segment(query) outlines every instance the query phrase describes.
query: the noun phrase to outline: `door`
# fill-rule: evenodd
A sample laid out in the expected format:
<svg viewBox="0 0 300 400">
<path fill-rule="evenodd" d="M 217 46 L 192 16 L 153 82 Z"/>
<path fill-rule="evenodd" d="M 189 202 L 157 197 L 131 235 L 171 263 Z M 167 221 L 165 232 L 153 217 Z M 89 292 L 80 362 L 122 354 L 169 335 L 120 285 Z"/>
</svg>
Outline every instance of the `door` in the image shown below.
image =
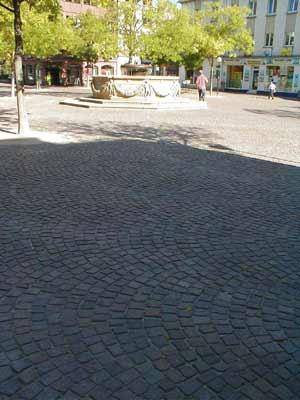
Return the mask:
<svg viewBox="0 0 300 400">
<path fill-rule="evenodd" d="M 53 85 L 58 86 L 60 83 L 60 77 L 59 79 L 60 72 L 59 67 L 58 67 L 51 66 L 46 68 L 46 79 L 48 83 L 48 85 Z M 49 77 L 50 75 L 50 79 Z"/>
<path fill-rule="evenodd" d="M 254 69 L 253 74 L 252 89 L 255 90 L 259 89 L 258 88 L 258 84 L 259 70 L 255 70 Z"/>
</svg>

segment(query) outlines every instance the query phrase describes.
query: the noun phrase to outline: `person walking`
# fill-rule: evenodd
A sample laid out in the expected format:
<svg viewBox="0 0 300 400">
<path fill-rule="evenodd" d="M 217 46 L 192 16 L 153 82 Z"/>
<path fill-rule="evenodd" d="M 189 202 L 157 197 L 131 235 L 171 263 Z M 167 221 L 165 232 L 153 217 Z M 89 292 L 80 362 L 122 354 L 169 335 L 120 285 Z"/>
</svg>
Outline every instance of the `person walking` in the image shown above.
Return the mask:
<svg viewBox="0 0 300 400">
<path fill-rule="evenodd" d="M 199 75 L 196 81 L 196 86 L 198 90 L 199 96 L 199 101 L 205 101 L 206 90 L 206 86 L 208 82 L 208 80 L 206 76 L 204 75 L 202 70 L 200 70 L 199 73 Z"/>
<path fill-rule="evenodd" d="M 268 98 L 274 100 L 274 94 L 276 91 L 276 85 L 273 80 L 272 80 L 269 86 L 269 94 Z"/>
</svg>

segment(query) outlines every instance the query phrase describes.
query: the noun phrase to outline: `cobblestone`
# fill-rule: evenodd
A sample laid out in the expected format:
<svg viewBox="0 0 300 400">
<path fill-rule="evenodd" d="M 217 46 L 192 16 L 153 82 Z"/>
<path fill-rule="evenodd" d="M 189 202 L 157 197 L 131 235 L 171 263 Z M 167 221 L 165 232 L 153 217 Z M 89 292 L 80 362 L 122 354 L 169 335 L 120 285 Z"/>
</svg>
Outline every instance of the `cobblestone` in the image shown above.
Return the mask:
<svg viewBox="0 0 300 400">
<path fill-rule="evenodd" d="M 25 144 L 1 146 L 0 171 L 0 322 L 0 398 L 7 399 L 128 399 L 133 400 L 194 399 L 255 399 L 299 399 L 300 339 L 297 329 L 300 319 L 300 274 L 299 171 L 297 167 L 257 160 L 226 153 L 210 152 L 177 144 L 125 140 L 107 141 L 88 143 L 66 144 Z"/>
</svg>

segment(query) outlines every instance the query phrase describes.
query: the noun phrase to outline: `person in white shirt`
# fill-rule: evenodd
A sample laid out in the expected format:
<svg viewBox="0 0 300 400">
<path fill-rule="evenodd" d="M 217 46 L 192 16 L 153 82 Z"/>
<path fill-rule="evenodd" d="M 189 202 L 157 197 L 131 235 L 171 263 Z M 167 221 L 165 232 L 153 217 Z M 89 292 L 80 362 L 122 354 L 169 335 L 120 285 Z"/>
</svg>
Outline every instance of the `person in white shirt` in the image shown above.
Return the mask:
<svg viewBox="0 0 300 400">
<path fill-rule="evenodd" d="M 276 85 L 273 80 L 272 80 L 269 86 L 269 94 L 268 98 L 274 100 L 274 94 L 276 91 Z"/>
</svg>

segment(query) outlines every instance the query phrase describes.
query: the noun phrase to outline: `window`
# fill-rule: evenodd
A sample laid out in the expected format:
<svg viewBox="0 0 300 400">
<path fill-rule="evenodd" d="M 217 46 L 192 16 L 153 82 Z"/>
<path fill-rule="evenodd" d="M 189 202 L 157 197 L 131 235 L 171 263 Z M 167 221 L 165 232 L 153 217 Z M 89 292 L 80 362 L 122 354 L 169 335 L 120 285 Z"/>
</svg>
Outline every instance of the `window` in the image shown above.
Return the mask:
<svg viewBox="0 0 300 400">
<path fill-rule="evenodd" d="M 291 12 L 297 12 L 298 8 L 298 6 L 299 0 L 289 0 L 289 6 L 288 11 Z"/>
<path fill-rule="evenodd" d="M 233 5 L 239 6 L 239 0 L 231 0 L 231 6 L 235 6 Z"/>
<path fill-rule="evenodd" d="M 295 36 L 295 32 L 289 32 L 291 33 L 286 33 L 286 37 L 285 44 L 287 46 L 293 46 L 294 44 Z"/>
<path fill-rule="evenodd" d="M 26 66 L 27 70 L 27 76 L 28 80 L 33 81 L 34 81 L 35 77 L 35 71 L 33 65 L 30 64 Z"/>
<path fill-rule="evenodd" d="M 251 0 L 253 1 L 249 1 L 249 7 L 251 11 L 250 16 L 256 16 L 257 2 L 257 0 Z"/>
<path fill-rule="evenodd" d="M 268 0 L 268 6 L 267 13 L 270 14 L 275 14 L 277 9 L 277 0 Z"/>
<path fill-rule="evenodd" d="M 265 46 L 268 47 L 272 47 L 273 45 L 274 33 L 266 33 L 265 40 Z"/>
</svg>

